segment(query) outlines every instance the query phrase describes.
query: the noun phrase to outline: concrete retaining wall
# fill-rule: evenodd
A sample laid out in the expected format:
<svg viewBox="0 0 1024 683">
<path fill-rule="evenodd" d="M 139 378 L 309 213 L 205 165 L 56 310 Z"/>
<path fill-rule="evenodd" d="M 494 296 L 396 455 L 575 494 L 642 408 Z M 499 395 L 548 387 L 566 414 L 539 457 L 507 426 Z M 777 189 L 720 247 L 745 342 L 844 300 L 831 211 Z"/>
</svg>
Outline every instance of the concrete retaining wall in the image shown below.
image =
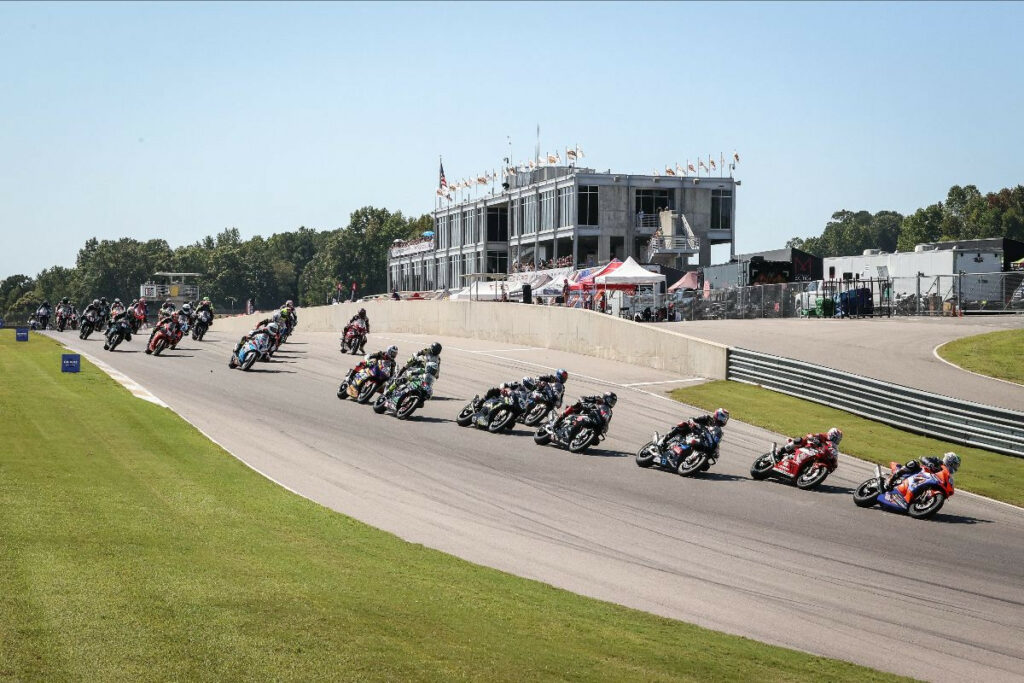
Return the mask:
<svg viewBox="0 0 1024 683">
<path fill-rule="evenodd" d="M 315 307 L 299 309 L 300 331 L 340 331 L 360 307 L 366 307 L 374 332 L 401 332 L 473 338 L 561 350 L 660 369 L 686 376 L 726 379 L 728 346 L 679 334 L 649 323 L 638 323 L 587 310 L 510 303 L 431 301 L 387 301 Z M 218 320 L 217 328 L 243 332 L 263 315 Z"/>
</svg>

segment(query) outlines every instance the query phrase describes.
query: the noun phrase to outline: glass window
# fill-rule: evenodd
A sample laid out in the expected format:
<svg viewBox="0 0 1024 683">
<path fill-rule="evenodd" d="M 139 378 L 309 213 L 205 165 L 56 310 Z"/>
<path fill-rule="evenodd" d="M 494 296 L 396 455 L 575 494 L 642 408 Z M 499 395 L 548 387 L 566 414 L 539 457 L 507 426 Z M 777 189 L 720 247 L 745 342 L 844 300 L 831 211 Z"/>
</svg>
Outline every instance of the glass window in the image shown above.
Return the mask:
<svg viewBox="0 0 1024 683">
<path fill-rule="evenodd" d="M 572 187 L 558 189 L 558 226 L 563 227 L 573 225 L 574 220 L 573 213 L 574 188 Z"/>
<path fill-rule="evenodd" d="M 486 272 L 491 273 L 507 273 L 507 253 L 503 251 L 487 251 L 487 267 Z"/>
<path fill-rule="evenodd" d="M 673 193 L 667 190 L 657 189 L 637 189 L 635 199 L 637 212 L 642 211 L 648 215 L 655 215 L 660 211 L 666 209 L 674 209 L 673 202 Z"/>
<path fill-rule="evenodd" d="M 731 190 L 712 190 L 711 207 L 711 216 L 710 229 L 715 230 L 732 230 L 732 195 Z"/>
<path fill-rule="evenodd" d="M 537 232 L 538 228 L 538 219 L 537 214 L 538 200 L 538 196 L 534 194 L 525 197 L 523 209 L 524 213 L 524 234 L 533 234 Z"/>
<path fill-rule="evenodd" d="M 492 207 L 487 210 L 487 242 L 508 242 L 508 214 L 507 209 L 498 207 Z"/>
<path fill-rule="evenodd" d="M 549 190 L 541 193 L 541 231 L 552 230 L 555 226 L 555 213 L 556 207 L 554 190 Z"/>
<path fill-rule="evenodd" d="M 598 186 L 579 186 L 579 192 L 578 205 L 577 224 L 587 226 L 595 226 L 599 225 L 598 199 L 599 200 Z"/>
</svg>

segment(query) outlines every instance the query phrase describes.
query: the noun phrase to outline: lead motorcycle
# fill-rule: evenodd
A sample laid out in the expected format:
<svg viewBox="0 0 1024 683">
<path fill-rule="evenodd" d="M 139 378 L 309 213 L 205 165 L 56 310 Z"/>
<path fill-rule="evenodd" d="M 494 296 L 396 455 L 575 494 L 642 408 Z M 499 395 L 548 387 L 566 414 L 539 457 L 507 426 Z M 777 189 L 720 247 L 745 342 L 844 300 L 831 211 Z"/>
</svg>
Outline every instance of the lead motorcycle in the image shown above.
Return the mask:
<svg viewBox="0 0 1024 683">
<path fill-rule="evenodd" d="M 589 447 L 597 444 L 604 439 L 612 416 L 612 409 L 605 404 L 585 403 L 579 411 L 566 416 L 560 420 L 553 412 L 548 421 L 540 426 L 534 436 L 534 441 L 539 445 L 552 444 L 566 449 L 573 453 L 584 453 Z"/>
<path fill-rule="evenodd" d="M 528 394 L 533 393 L 526 390 L 506 387 L 501 389 L 497 395 L 486 398 L 476 396 L 462 410 L 455 422 L 460 426 L 467 426 L 471 425 L 496 433 L 513 428 L 518 418 L 526 414 L 528 407 Z"/>
<path fill-rule="evenodd" d="M 807 446 L 798 448 L 792 453 L 780 453 L 777 448 L 777 444 L 773 443 L 771 452 L 766 453 L 755 460 L 750 469 L 751 478 L 762 481 L 772 475 L 785 481 L 794 483 L 800 489 L 812 489 L 820 485 L 838 466 L 838 459 L 834 449 L 824 446 L 815 448 Z"/>
<path fill-rule="evenodd" d="M 347 327 L 341 341 L 341 352 L 356 355 L 366 342 L 366 325 L 360 318 Z"/>
<path fill-rule="evenodd" d="M 394 374 L 394 362 L 386 359 L 380 359 L 366 363 L 361 363 L 355 368 L 351 381 L 346 379 L 341 382 L 337 394 L 339 399 L 353 398 L 358 403 L 363 404 L 368 403 L 377 392 L 382 391 Z"/>
<path fill-rule="evenodd" d="M 701 427 L 699 431 L 682 437 L 672 438 L 662 437 L 655 431 L 651 441 L 639 449 L 636 455 L 636 464 L 644 469 L 655 465 L 677 473 L 682 476 L 690 476 L 700 471 L 706 471 L 719 460 L 719 448 L 723 433 L 719 425 L 708 427 Z"/>
<path fill-rule="evenodd" d="M 110 324 L 106 333 L 106 341 L 104 345 L 105 349 L 112 352 L 123 341 L 131 339 L 131 328 L 130 324 L 127 320 L 123 318 Z"/>
<path fill-rule="evenodd" d="M 372 406 L 375 413 L 381 414 L 388 412 L 395 415 L 400 420 L 408 418 L 432 396 L 434 382 L 439 370 L 438 364 L 434 361 L 427 361 L 425 365 L 414 369 L 390 382 Z"/>
<path fill-rule="evenodd" d="M 884 476 L 881 467 L 877 465 L 875 476 L 861 484 L 853 494 L 854 503 L 859 507 L 868 508 L 878 504 L 887 510 L 904 513 L 916 519 L 924 519 L 934 516 L 942 507 L 945 501 L 954 494 L 955 489 L 953 477 L 945 467 L 935 472 L 923 470 L 900 477 L 897 482 L 890 482 L 900 467 L 900 463 L 890 462 L 890 476 Z M 887 482 L 894 485 L 885 486 Z"/>
</svg>

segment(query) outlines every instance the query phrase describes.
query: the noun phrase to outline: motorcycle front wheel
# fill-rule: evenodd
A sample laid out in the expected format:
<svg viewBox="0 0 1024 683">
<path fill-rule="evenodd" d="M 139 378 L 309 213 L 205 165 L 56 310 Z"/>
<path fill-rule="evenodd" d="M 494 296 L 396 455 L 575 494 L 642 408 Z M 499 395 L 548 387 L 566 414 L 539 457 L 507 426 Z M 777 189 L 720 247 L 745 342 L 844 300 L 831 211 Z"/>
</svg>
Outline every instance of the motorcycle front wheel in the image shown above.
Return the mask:
<svg viewBox="0 0 1024 683">
<path fill-rule="evenodd" d="M 594 429 L 588 427 L 584 427 L 575 435 L 569 444 L 568 450 L 573 453 L 584 453 L 595 437 Z"/>
<path fill-rule="evenodd" d="M 551 437 L 547 430 L 542 426 L 534 435 L 534 440 L 536 444 L 541 445 L 545 445 L 549 443 L 551 439 Z"/>
<path fill-rule="evenodd" d="M 766 453 L 758 458 L 751 466 L 750 471 L 751 477 L 756 480 L 764 480 L 769 476 L 774 465 L 771 453 Z"/>
<path fill-rule="evenodd" d="M 241 366 L 242 370 L 246 371 L 250 369 L 257 360 L 258 353 L 254 351 L 250 351 L 246 356 L 242 362 Z"/>
<path fill-rule="evenodd" d="M 374 403 L 372 407 L 374 412 L 378 414 L 383 414 L 387 409 L 385 400 L 384 396 L 380 396 Z"/>
<path fill-rule="evenodd" d="M 907 511 L 908 515 L 916 519 L 926 519 L 936 514 L 942 507 L 946 498 L 945 493 L 932 489 L 928 489 L 912 501 Z"/>
<path fill-rule="evenodd" d="M 462 410 L 457 417 L 456 422 L 458 426 L 465 427 L 471 425 L 475 412 L 473 403 L 471 400 Z"/>
<path fill-rule="evenodd" d="M 803 468 L 796 479 L 796 483 L 797 488 L 804 490 L 812 489 L 818 486 L 826 479 L 829 474 L 828 468 L 821 465 L 812 463 L 812 464 Z"/>
<path fill-rule="evenodd" d="M 342 382 L 339 387 L 337 394 L 337 397 L 342 400 L 348 399 L 347 392 L 348 382 Z"/>
<path fill-rule="evenodd" d="M 855 491 L 853 495 L 854 502 L 857 506 L 866 508 L 871 507 L 877 502 L 877 497 L 879 493 L 879 483 L 876 477 L 862 483 Z"/>
<path fill-rule="evenodd" d="M 698 452 L 693 452 L 686 457 L 681 459 L 677 468 L 677 473 L 682 476 L 689 476 L 701 470 L 707 462 L 707 457 L 704 453 Z"/>
<path fill-rule="evenodd" d="M 659 450 L 657 445 L 653 441 L 647 443 L 636 452 L 636 463 L 639 467 L 648 468 L 652 466 L 655 458 Z"/>
</svg>

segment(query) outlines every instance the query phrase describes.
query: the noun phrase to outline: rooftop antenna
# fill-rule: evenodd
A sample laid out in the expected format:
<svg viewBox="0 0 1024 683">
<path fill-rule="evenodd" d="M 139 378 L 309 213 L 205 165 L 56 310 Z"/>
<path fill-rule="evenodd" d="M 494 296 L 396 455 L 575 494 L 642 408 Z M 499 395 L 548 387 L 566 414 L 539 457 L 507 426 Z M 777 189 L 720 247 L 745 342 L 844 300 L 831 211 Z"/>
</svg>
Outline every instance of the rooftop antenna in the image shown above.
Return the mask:
<svg viewBox="0 0 1024 683">
<path fill-rule="evenodd" d="M 539 141 L 540 137 L 540 126 L 538 122 L 536 130 L 536 140 L 535 157 L 535 161 L 539 166 L 540 160 L 540 145 Z"/>
</svg>

